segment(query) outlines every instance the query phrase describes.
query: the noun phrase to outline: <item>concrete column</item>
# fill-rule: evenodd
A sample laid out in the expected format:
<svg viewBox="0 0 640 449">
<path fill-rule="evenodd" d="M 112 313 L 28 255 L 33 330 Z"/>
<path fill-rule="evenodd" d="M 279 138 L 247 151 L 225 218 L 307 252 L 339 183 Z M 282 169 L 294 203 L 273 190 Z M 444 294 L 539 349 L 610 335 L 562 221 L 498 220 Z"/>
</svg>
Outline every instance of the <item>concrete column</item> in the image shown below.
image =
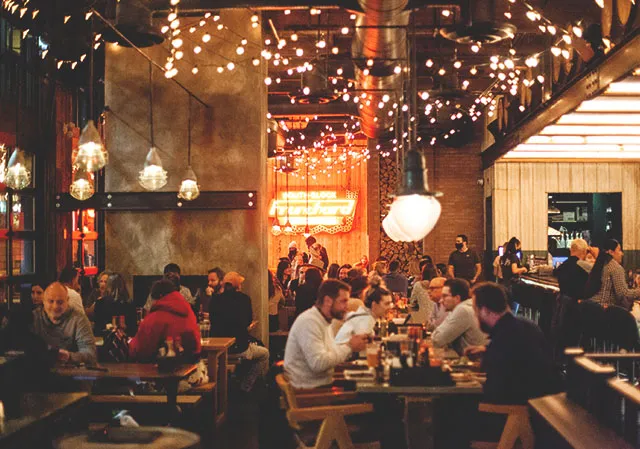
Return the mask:
<svg viewBox="0 0 640 449">
<path fill-rule="evenodd" d="M 216 29 L 217 24 L 211 21 L 193 34 L 183 30 L 185 58 L 177 63 L 179 74 L 175 77 L 211 107 L 207 108 L 192 100 L 192 165 L 203 191 L 228 190 L 256 190 L 258 194 L 258 210 L 208 211 L 108 212 L 106 219 L 106 268 L 120 272 L 131 282 L 133 275 L 161 274 L 163 266 L 171 261 L 180 264 L 183 274 L 206 274 L 208 269 L 219 265 L 224 271 L 237 271 L 246 277 L 244 291 L 252 297 L 254 318 L 259 320 L 258 332 L 264 341 L 268 341 L 266 209 L 266 177 L 267 163 L 266 130 L 267 96 L 264 81 L 264 66 L 254 67 L 251 59 L 260 57 L 261 30 L 250 26 L 251 11 L 243 10 L 223 10 L 220 22 L 233 32 Z M 105 84 L 106 103 L 114 113 L 107 116 L 107 146 L 110 152 L 110 160 L 106 170 L 106 191 L 143 191 L 137 180 L 149 148 L 148 62 L 134 50 L 108 44 L 106 57 Z M 168 183 L 161 191 L 177 191 L 187 164 L 187 129 L 188 95 L 156 68 L 154 74 L 154 114 L 155 142 L 169 176 Z M 168 54 L 168 44 L 142 50 L 163 66 Z M 244 36 L 249 42 L 244 55 L 238 56 L 235 50 L 241 40 Z M 201 38 L 205 31 L 212 35 L 210 43 L 202 43 Z M 196 56 L 192 50 L 197 43 L 204 50 Z M 230 60 L 237 66 L 232 72 L 225 69 Z M 190 72 L 195 63 L 199 69 L 197 76 Z M 219 66 L 225 67 L 224 73 L 218 73 Z"/>
</svg>

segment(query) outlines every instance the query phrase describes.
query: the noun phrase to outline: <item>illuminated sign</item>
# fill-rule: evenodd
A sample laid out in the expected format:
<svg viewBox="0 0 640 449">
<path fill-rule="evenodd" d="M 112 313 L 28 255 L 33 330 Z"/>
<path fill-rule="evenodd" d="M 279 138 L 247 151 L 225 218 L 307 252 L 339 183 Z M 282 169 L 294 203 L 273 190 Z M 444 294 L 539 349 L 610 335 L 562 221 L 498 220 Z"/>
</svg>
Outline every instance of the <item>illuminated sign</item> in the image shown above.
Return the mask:
<svg viewBox="0 0 640 449">
<path fill-rule="evenodd" d="M 271 200 L 269 207 L 269 217 L 276 218 L 276 209 L 278 219 L 282 227 L 286 224 L 287 212 L 294 233 L 302 234 L 308 222 L 312 234 L 323 232 L 332 234 L 351 231 L 356 208 L 358 192 L 349 191 L 341 192 L 327 190 L 325 191 L 310 191 L 307 196 L 306 191 L 297 191 L 281 192 L 280 198 Z M 277 235 L 282 232 L 273 232 Z"/>
</svg>

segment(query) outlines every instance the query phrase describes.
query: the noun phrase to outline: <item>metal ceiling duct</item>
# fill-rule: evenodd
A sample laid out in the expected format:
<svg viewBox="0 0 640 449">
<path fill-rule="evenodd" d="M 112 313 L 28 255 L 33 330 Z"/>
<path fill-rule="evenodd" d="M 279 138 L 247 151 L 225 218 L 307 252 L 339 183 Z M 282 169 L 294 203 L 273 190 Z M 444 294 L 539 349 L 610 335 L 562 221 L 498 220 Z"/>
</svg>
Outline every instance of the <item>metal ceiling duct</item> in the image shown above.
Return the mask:
<svg viewBox="0 0 640 449">
<path fill-rule="evenodd" d="M 385 94 L 390 96 L 389 103 L 398 102 L 402 89 L 402 75 L 394 72 L 395 67 L 402 61 L 407 59 L 406 28 L 409 24 L 410 12 L 404 10 L 409 0 L 358 0 L 365 14 L 358 15 L 356 22 L 356 29 L 352 44 L 352 56 L 355 66 L 356 81 L 359 89 L 365 90 L 370 97 L 361 103 L 360 115 L 361 119 L 361 128 L 368 138 L 379 138 L 385 130 L 392 126 L 395 120 L 393 116 L 389 118 L 387 110 L 381 110 L 378 106 Z M 373 66 L 366 63 L 370 60 L 374 60 Z M 365 75 L 365 68 L 370 72 Z"/>
<path fill-rule="evenodd" d="M 149 0 L 118 0 L 116 10 L 115 28 L 137 47 L 148 47 L 162 43 L 165 37 L 154 27 L 152 17 L 152 12 L 149 7 Z M 115 31 L 110 28 L 103 33 L 105 40 L 112 42 L 116 42 L 120 45 L 130 47 L 130 44 L 119 36 Z"/>
<path fill-rule="evenodd" d="M 445 38 L 460 44 L 471 44 L 480 42 L 482 44 L 490 44 L 498 42 L 505 39 L 512 38 L 515 34 L 517 29 L 513 24 L 496 20 L 496 7 L 495 0 L 469 0 L 469 6 L 463 9 L 463 24 L 455 25 L 445 27 L 440 30 L 440 34 Z"/>
</svg>

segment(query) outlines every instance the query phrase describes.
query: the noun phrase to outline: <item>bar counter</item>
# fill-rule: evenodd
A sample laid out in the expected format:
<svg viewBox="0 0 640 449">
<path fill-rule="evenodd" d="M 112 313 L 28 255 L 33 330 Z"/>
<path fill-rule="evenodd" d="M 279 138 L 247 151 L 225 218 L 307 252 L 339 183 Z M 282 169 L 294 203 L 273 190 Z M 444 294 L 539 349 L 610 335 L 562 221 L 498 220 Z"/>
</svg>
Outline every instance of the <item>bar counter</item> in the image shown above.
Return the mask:
<svg viewBox="0 0 640 449">
<path fill-rule="evenodd" d="M 524 315 L 531 314 L 537 317 L 537 323 L 546 336 L 549 337 L 551 333 L 552 321 L 556 303 L 556 299 L 559 292 L 558 281 L 553 275 L 539 274 L 535 273 L 531 274 L 523 275 L 518 283 L 513 286 L 513 300 L 519 304 L 525 311 Z"/>
</svg>

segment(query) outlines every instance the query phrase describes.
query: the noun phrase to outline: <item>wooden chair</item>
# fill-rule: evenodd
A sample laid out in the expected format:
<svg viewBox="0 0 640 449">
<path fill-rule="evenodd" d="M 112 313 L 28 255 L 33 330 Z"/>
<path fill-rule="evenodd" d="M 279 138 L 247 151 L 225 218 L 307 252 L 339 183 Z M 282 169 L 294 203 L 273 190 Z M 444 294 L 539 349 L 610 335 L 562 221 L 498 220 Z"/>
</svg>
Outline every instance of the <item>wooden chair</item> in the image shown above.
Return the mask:
<svg viewBox="0 0 640 449">
<path fill-rule="evenodd" d="M 521 449 L 533 449 L 534 445 L 534 435 L 530 423 L 528 407 L 524 405 L 502 405 L 483 403 L 479 403 L 479 412 L 507 415 L 507 420 L 499 441 L 497 442 L 472 442 L 470 446 L 474 449 L 511 449 L 515 447 L 519 440 Z"/>
<path fill-rule="evenodd" d="M 295 431 L 299 449 L 329 449 L 335 441 L 339 449 L 379 449 L 379 442 L 353 444 L 349 429 L 345 416 L 361 415 L 373 412 L 373 406 L 367 403 L 330 405 L 317 405 L 356 398 L 354 393 L 341 394 L 330 390 L 318 390 L 302 391 L 294 389 L 283 374 L 276 375 L 276 381 L 282 393 L 281 404 L 286 411 L 287 419 L 291 428 Z M 321 421 L 320 426 L 315 437 L 315 442 L 311 446 L 306 443 L 301 434 L 303 430 L 302 423 Z"/>
<path fill-rule="evenodd" d="M 279 321 L 279 331 L 288 331 L 290 328 L 293 321 L 295 317 L 296 310 L 295 306 L 286 306 L 279 309 L 278 317 Z"/>
</svg>

